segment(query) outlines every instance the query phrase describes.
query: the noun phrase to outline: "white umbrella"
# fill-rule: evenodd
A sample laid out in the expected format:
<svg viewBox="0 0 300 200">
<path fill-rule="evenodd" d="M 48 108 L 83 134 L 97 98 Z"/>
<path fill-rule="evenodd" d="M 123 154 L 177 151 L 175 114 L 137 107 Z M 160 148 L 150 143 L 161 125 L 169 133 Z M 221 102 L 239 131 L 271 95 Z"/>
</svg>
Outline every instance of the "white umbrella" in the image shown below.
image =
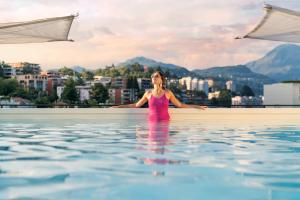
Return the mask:
<svg viewBox="0 0 300 200">
<path fill-rule="evenodd" d="M 7 44 L 28 43 L 52 42 L 57 41 L 74 41 L 67 38 L 74 18 L 79 15 L 71 15 L 69 16 L 50 18 L 41 19 L 30 21 L 22 22 L 4 23 L 0 23 L 0 44 Z"/>
<path fill-rule="evenodd" d="M 268 5 L 265 5 L 266 13 L 264 17 L 256 27 L 249 33 L 242 37 L 237 37 L 236 39 L 246 38 L 250 38 L 266 40 L 280 41 L 289 42 L 300 43 L 300 12 L 295 11 L 274 6 L 266 4 Z"/>
</svg>

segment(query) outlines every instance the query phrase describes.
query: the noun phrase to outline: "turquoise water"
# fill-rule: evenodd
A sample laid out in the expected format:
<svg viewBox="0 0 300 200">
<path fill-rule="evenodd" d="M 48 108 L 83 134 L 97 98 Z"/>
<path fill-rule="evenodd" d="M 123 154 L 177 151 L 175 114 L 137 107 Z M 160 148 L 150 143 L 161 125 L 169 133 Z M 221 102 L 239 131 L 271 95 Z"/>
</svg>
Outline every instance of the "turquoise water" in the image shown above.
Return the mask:
<svg viewBox="0 0 300 200">
<path fill-rule="evenodd" d="M 10 116 L 6 119 L 0 119 L 0 199 L 152 199 L 222 199 L 230 200 L 234 199 L 253 200 L 293 200 L 300 199 L 300 127 L 294 124 L 256 127 L 252 125 L 232 127 L 225 125 L 215 126 L 194 120 L 185 122 L 173 121 L 169 123 L 148 123 L 143 115 L 129 118 L 99 117 L 95 116 L 71 118 L 67 115 L 58 117 L 54 116 L 45 117 L 33 116 L 19 118 Z"/>
</svg>

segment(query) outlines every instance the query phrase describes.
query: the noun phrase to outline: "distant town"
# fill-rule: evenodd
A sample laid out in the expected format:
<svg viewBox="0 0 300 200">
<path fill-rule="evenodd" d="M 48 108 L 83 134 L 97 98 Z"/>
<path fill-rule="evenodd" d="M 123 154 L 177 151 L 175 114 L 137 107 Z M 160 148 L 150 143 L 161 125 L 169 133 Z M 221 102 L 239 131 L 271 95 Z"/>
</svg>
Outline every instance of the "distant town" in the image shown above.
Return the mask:
<svg viewBox="0 0 300 200">
<path fill-rule="evenodd" d="M 201 78 L 201 76 L 184 76 L 176 74 L 169 69 L 159 67 L 151 67 L 137 63 L 131 64 L 124 66 L 116 66 L 112 65 L 92 71 L 83 69 L 79 70 L 63 67 L 56 70 L 42 70 L 39 64 L 25 62 L 9 63 L 2 62 L 0 65 L 0 107 L 65 107 L 69 106 L 96 107 L 134 103 L 148 90 L 152 89 L 151 79 L 151 75 L 155 70 L 163 71 L 167 79 L 167 88 L 173 91 L 177 98 L 181 101 L 188 104 L 199 104 L 213 106 L 229 107 L 240 106 L 261 106 L 265 104 L 297 104 L 297 102 L 291 102 L 296 94 L 299 101 L 300 97 L 300 88 L 293 95 L 294 87 L 295 82 L 272 84 L 264 86 L 264 96 L 255 94 L 250 86 L 244 84 L 238 91 L 234 80 L 227 79 L 217 80 L 213 78 Z M 282 88 L 291 97 L 289 101 L 281 95 L 278 103 L 278 97 L 277 92 Z M 269 97 L 265 99 L 266 95 Z"/>
</svg>

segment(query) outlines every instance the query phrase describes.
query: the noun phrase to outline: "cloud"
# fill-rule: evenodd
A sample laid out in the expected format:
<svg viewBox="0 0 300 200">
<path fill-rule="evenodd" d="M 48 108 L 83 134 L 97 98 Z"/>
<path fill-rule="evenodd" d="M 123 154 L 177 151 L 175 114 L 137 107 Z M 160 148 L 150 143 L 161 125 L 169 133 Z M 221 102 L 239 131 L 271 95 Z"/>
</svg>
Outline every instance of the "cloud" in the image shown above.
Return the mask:
<svg viewBox="0 0 300 200">
<path fill-rule="evenodd" d="M 254 10 L 261 9 L 262 5 L 262 2 L 261 1 L 258 1 L 254 2 L 248 2 L 241 6 L 242 9 L 245 10 Z"/>
<path fill-rule="evenodd" d="M 244 63 L 260 57 L 278 43 L 252 40 L 234 40 L 234 37 L 243 35 L 253 28 L 263 15 L 263 11 L 260 7 L 264 4 L 262 0 L 231 0 L 215 2 L 208 0 L 175 1 L 171 0 L 112 0 L 108 1 L 98 0 L 78 0 L 74 1 L 64 0 L 57 1 L 33 0 L 24 1 L 20 0 L 8 1 L 0 0 L 1 13 L 0 17 L 3 22 L 28 20 L 47 17 L 68 15 L 79 12 L 79 17 L 75 19 L 70 34 L 70 38 L 75 39 L 74 43 L 63 42 L 59 43 L 28 44 L 20 45 L 1 45 L 1 59 L 8 62 L 26 61 L 41 63 L 43 68 L 48 68 L 65 65 L 67 66 L 82 65 L 94 68 L 120 62 L 128 58 L 140 55 L 192 68 Z"/>
<path fill-rule="evenodd" d="M 96 29 L 98 31 L 106 35 L 115 35 L 115 33 L 114 33 L 107 27 L 100 27 Z"/>
</svg>

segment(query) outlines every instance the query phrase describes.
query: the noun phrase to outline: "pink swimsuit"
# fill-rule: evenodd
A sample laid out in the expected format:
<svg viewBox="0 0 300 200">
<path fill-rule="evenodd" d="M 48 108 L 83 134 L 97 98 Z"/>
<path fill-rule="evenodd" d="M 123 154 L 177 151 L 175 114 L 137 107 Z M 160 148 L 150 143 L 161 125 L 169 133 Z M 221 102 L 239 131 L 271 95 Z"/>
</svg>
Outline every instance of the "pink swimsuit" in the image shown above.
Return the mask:
<svg viewBox="0 0 300 200">
<path fill-rule="evenodd" d="M 161 97 L 158 98 L 154 96 L 151 93 L 151 96 L 148 102 L 149 106 L 149 120 L 160 121 L 168 121 L 170 118 L 168 111 L 169 101 L 164 93 Z"/>
</svg>

